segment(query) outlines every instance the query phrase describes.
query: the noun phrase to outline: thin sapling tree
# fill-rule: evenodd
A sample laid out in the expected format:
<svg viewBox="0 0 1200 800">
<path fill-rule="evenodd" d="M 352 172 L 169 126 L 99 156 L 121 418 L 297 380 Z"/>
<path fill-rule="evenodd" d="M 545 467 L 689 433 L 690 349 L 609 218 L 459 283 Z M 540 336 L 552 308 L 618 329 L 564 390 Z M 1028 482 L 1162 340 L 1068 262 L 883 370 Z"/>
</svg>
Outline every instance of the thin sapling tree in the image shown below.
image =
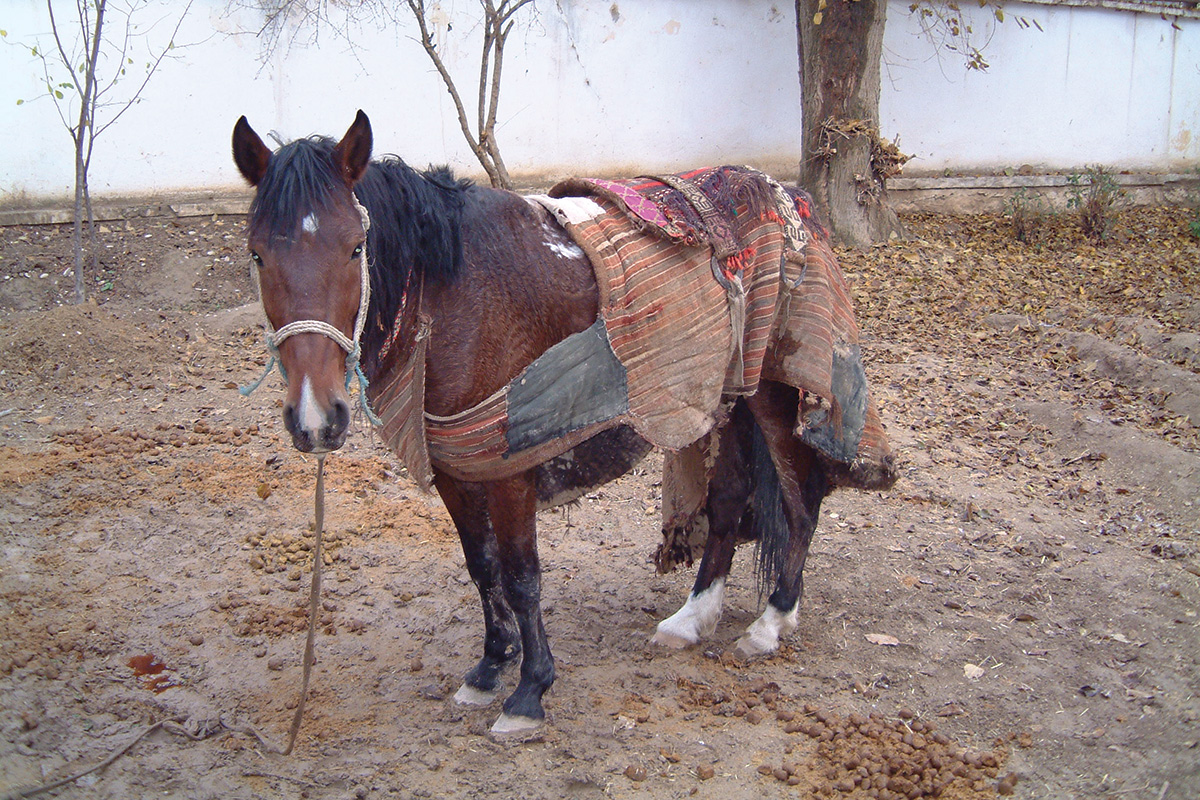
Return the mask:
<svg viewBox="0 0 1200 800">
<path fill-rule="evenodd" d="M 85 218 L 94 261 L 99 256 L 95 244 L 89 180 L 90 169 L 97 139 L 141 99 L 144 90 L 164 59 L 176 49 L 175 38 L 192 5 L 189 0 L 166 37 L 154 33 L 165 17 L 143 28 L 139 21 L 151 7 L 149 0 L 74 0 L 72 14 L 57 13 L 54 0 L 47 0 L 46 5 L 53 46 L 45 49 L 39 44 L 28 45 L 32 56 L 40 60 L 46 90 L 44 95 L 54 102 L 60 119 L 74 146 L 74 224 L 72 237 L 75 301 L 81 303 L 87 299 L 83 245 Z M 135 54 L 142 45 L 148 52 L 139 76 Z"/>
</svg>

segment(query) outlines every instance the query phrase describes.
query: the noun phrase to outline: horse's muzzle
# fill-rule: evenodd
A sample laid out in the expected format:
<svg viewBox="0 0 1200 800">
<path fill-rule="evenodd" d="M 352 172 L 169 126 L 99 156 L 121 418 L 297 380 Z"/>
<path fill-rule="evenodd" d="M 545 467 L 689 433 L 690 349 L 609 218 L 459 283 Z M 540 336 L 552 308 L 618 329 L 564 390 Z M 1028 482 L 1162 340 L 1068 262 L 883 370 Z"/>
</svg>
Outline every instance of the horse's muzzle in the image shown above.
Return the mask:
<svg viewBox="0 0 1200 800">
<path fill-rule="evenodd" d="M 285 428 L 291 434 L 294 447 L 301 452 L 312 453 L 324 453 L 340 449 L 345 443 L 350 421 L 350 415 L 348 403 L 335 399 L 327 413 L 315 415 L 310 412 L 300 412 L 294 404 L 285 404 L 283 415 Z"/>
</svg>

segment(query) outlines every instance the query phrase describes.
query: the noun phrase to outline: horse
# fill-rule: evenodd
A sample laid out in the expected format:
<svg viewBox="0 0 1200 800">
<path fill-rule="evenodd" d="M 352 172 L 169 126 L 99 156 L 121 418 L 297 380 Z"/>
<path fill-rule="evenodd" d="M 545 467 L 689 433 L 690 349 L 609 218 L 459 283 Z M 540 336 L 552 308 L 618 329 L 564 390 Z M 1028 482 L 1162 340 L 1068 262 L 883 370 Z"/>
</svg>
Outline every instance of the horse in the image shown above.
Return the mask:
<svg viewBox="0 0 1200 800">
<path fill-rule="evenodd" d="M 233 128 L 233 159 L 255 193 L 248 216 L 247 241 L 265 315 L 275 334 L 269 339 L 287 386 L 281 417 L 297 451 L 324 454 L 344 445 L 352 416 L 350 384 L 357 375 L 364 409 L 378 423 L 367 404 L 367 389 L 377 401 L 402 373 L 421 382 L 405 442 L 424 453 L 427 421 L 453 420 L 519 384 L 533 363 L 596 329 L 605 352 L 603 297 L 594 266 L 552 209 L 512 192 L 478 186 L 441 168 L 416 171 L 394 155 L 372 160 L 373 136 L 368 118 L 361 110 L 341 140 L 312 136 L 269 149 L 242 116 Z M 501 672 L 520 661 L 519 679 L 491 729 L 498 733 L 530 730 L 544 723 L 543 695 L 555 680 L 555 666 L 542 618 L 535 513 L 540 503 L 555 502 L 620 475 L 651 450 L 651 443 L 628 424 L 552 431 L 558 448 L 533 459 L 500 457 L 471 472 L 435 452 L 428 465 L 430 479 L 458 530 L 467 568 L 481 599 L 484 622 L 483 651 L 453 698 L 464 705 L 490 705 L 501 693 Z M 699 507 L 708 529 L 694 586 L 679 611 L 658 623 L 651 642 L 681 649 L 715 633 L 736 544 L 755 539 L 770 590 L 764 610 L 735 643 L 738 654 L 749 659 L 776 651 L 781 637 L 797 629 L 804 568 L 823 498 L 835 487 L 838 464 L 798 435 L 806 393 L 779 380 L 763 377 L 746 393 L 723 397 L 700 457 L 707 463 Z M 577 368 L 595 368 L 589 356 Z"/>
</svg>

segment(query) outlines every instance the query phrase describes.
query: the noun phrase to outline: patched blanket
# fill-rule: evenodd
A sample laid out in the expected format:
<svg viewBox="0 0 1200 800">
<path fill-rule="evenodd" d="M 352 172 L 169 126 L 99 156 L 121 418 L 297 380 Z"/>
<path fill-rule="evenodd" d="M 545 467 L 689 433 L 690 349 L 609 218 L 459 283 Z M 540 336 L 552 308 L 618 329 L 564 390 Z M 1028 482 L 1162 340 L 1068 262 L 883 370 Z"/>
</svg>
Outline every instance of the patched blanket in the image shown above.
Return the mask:
<svg viewBox="0 0 1200 800">
<path fill-rule="evenodd" d="M 689 173 L 628 181 L 571 180 L 534 199 L 552 212 L 593 262 L 600 291 L 600 315 L 594 326 L 552 347 L 502 390 L 474 408 L 447 418 L 425 414 L 414 422 L 408 412 L 421 407 L 420 387 L 390 386 L 375 394 L 384 440 L 400 454 L 415 479 L 428 487 L 431 463 L 462 480 L 488 480 L 514 474 L 561 455 L 597 433 L 622 425 L 673 454 L 697 442 L 715 426 L 729 397 L 753 393 L 764 376 L 800 389 L 797 434 L 824 456 L 834 483 L 872 489 L 890 485 L 895 477 L 887 441 L 868 392 L 859 353 L 858 334 L 845 283 L 823 230 L 811 219 L 807 197 L 749 169 L 724 167 Z M 420 366 L 404 371 L 419 377 Z"/>
</svg>

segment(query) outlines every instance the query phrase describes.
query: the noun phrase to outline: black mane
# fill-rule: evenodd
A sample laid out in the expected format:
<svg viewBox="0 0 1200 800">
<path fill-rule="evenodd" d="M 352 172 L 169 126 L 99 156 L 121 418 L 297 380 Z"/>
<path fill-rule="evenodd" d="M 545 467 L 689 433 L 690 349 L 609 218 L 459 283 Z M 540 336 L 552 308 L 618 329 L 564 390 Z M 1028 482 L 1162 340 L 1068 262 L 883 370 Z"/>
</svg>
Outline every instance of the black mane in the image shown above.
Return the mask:
<svg viewBox="0 0 1200 800">
<path fill-rule="evenodd" d="M 471 181 L 456 179 L 447 167 L 418 172 L 393 155 L 372 161 L 354 192 L 371 217 L 367 245 L 372 294 L 362 344 L 364 353 L 376 353 L 391 330 L 403 293 L 417 283 L 409 277 L 414 273 L 436 283 L 455 280 L 463 261 L 461 223 L 466 192 L 472 187 Z M 345 189 L 331 159 L 336 143 L 332 138 L 315 136 L 287 143 L 274 153 L 250 207 L 250 232 L 291 239 L 305 214 L 327 208 Z"/>
<path fill-rule="evenodd" d="M 466 192 L 473 186 L 469 180 L 455 178 L 448 168 L 443 167 L 417 172 L 396 156 L 386 156 L 371 163 L 354 192 L 370 215 L 367 249 L 371 274 L 372 298 L 363 338 L 363 353 L 376 353 L 391 330 L 404 292 L 417 283 L 409 277 L 414 273 L 427 281 L 447 283 L 456 279 L 462 265 L 463 255 L 461 224 Z"/>
<path fill-rule="evenodd" d="M 332 154 L 336 142 L 326 137 L 312 137 L 291 142 L 279 148 L 272 156 L 250 207 L 249 224 L 251 234 L 264 234 L 268 237 L 293 238 L 304 215 L 326 207 L 335 198 L 337 189 L 343 185 L 336 173 L 332 160 Z"/>
</svg>

